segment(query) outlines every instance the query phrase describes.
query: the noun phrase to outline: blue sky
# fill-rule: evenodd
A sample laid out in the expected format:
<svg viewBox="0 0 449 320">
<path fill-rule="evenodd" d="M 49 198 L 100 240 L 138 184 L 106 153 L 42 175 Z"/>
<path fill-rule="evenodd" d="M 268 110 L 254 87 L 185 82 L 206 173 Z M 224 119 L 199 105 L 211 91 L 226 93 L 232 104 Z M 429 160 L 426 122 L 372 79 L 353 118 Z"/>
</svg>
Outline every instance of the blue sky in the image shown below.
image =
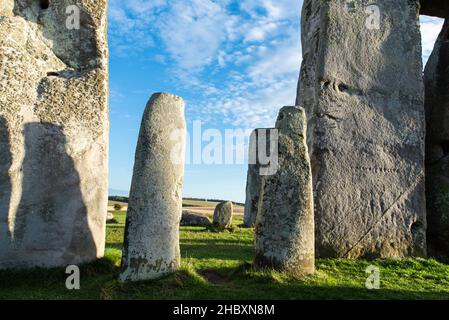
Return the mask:
<svg viewBox="0 0 449 320">
<path fill-rule="evenodd" d="M 294 105 L 298 75 L 301 61 L 300 22 L 301 0 L 132 0 L 125 1 L 109 0 L 110 92 L 111 139 L 110 144 L 110 187 L 113 194 L 126 194 L 131 182 L 135 150 L 142 114 L 149 97 L 155 92 L 170 92 L 182 96 L 186 102 L 186 115 L 188 128 L 191 135 L 194 121 L 201 121 L 203 130 L 210 129 L 224 130 L 236 128 L 245 130 L 260 127 L 269 127 L 273 125 L 278 111 L 283 105 Z M 247 168 L 246 164 L 222 165 L 188 164 L 186 168 L 184 194 L 188 197 L 215 198 L 244 202 Z M 442 23 L 440 19 L 422 18 L 423 46 L 423 60 L 427 59 Z"/>
</svg>

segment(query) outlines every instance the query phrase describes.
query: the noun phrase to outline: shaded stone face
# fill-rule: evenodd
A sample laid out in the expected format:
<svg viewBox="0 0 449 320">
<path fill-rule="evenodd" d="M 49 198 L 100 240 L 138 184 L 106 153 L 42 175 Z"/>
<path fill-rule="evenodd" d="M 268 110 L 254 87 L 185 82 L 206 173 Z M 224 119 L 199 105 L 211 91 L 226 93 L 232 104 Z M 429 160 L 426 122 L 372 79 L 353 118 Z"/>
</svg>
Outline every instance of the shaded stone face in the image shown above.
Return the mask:
<svg viewBox="0 0 449 320">
<path fill-rule="evenodd" d="M 180 225 L 183 226 L 193 226 L 204 227 L 208 227 L 212 224 L 211 223 L 209 219 L 206 215 L 196 213 L 187 211 L 183 211 Z"/>
<path fill-rule="evenodd" d="M 426 254 L 426 226 L 424 186 L 424 139 L 425 133 L 424 100 L 419 23 L 419 1 L 400 0 L 396 1 L 377 1 L 376 5 L 381 14 L 376 17 L 374 9 L 366 11 L 371 1 L 354 1 L 355 6 L 349 8 L 345 1 L 315 1 L 305 0 L 303 9 L 302 20 L 304 57 L 298 91 L 298 103 L 304 107 L 308 116 L 308 142 L 314 182 L 317 253 L 319 257 L 332 257 L 357 258 L 422 256 Z"/>
<path fill-rule="evenodd" d="M 427 133 L 426 140 L 426 182 L 428 229 L 428 237 L 429 255 L 445 261 L 449 261 L 449 93 L 448 89 L 449 85 L 449 22 L 446 20 L 425 70 L 426 108 Z"/>
<path fill-rule="evenodd" d="M 229 201 L 225 202 L 223 202 L 217 205 L 214 212 L 213 221 L 213 225 L 220 228 L 227 228 L 231 227 L 233 215 L 233 203 Z"/>
<path fill-rule="evenodd" d="M 306 141 L 306 121 L 304 109 L 296 107 L 285 107 L 280 112 L 276 126 L 279 131 L 278 141 L 279 147 L 279 164 L 277 172 L 273 175 L 263 177 L 261 188 L 259 208 L 256 220 L 255 239 L 256 254 L 255 259 L 255 266 L 261 268 L 272 268 L 298 275 L 305 275 L 314 273 L 315 267 L 314 225 L 312 180 L 310 163 Z"/>
<path fill-rule="evenodd" d="M 259 153 L 262 152 L 262 156 L 268 158 L 269 156 L 271 146 L 270 141 L 270 133 L 272 129 L 255 129 L 250 136 L 249 149 L 249 160 L 246 191 L 246 198 L 244 212 L 244 226 L 248 228 L 253 228 L 255 225 L 259 202 L 261 181 L 263 178 L 261 169 L 264 165 L 260 160 Z"/>
<path fill-rule="evenodd" d="M 79 28 L 72 28 L 71 17 L 65 10 L 74 3 L 68 0 L 50 1 L 47 8 L 42 7 L 40 1 L 22 0 L 10 1 L 1 0 L 0 12 L 0 153 L 3 157 L 0 161 L 0 268 L 54 267 L 91 261 L 102 256 L 104 252 L 108 186 L 108 81 L 106 29 L 106 1 L 77 0 L 80 16 Z"/>
<path fill-rule="evenodd" d="M 182 189 L 183 183 L 186 128 L 184 113 L 184 103 L 181 98 L 170 94 L 161 93 L 153 95 L 147 105 L 143 118 L 136 153 L 126 224 L 122 263 L 121 281 L 137 281 L 155 279 L 177 270 L 180 265 L 179 228 L 182 212 Z"/>
</svg>

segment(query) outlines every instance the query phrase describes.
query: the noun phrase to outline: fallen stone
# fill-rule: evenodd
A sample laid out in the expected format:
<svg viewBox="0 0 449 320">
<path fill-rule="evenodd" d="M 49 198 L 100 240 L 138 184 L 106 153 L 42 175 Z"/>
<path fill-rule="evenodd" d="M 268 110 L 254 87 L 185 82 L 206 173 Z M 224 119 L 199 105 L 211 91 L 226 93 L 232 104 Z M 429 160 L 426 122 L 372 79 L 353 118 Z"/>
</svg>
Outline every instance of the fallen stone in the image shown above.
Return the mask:
<svg viewBox="0 0 449 320">
<path fill-rule="evenodd" d="M 208 227 L 212 224 L 211 223 L 208 217 L 204 215 L 192 212 L 187 211 L 183 211 L 182 217 L 180 225 L 183 226 L 189 226 L 204 227 Z"/>
<path fill-rule="evenodd" d="M 0 8 L 0 143 L 0 269 L 13 268 L 53 267 L 82 264 L 102 257 L 104 253 L 108 187 L 108 57 L 106 31 L 106 1 L 76 1 L 80 14 L 80 28 L 72 28 L 72 23 L 66 23 L 70 15 L 66 13 L 66 8 L 74 2 L 66 0 L 52 1 L 47 9 L 40 8 L 39 1 L 17 0 L 1 0 Z"/>
<path fill-rule="evenodd" d="M 107 216 L 107 223 L 115 222 L 115 218 L 113 214 L 113 213 L 108 211 Z"/>
<path fill-rule="evenodd" d="M 217 205 L 214 211 L 213 221 L 213 225 L 216 227 L 221 228 L 227 228 L 231 227 L 232 223 L 233 213 L 233 203 L 229 201 L 225 202 L 223 202 Z"/>
<path fill-rule="evenodd" d="M 315 272 L 313 199 L 311 170 L 306 141 L 306 119 L 304 109 L 297 107 L 285 107 L 280 111 L 276 126 L 279 131 L 278 139 L 279 151 L 277 172 L 273 175 L 264 177 L 261 189 L 261 196 L 255 231 L 255 245 L 256 249 L 255 266 L 259 268 L 271 268 L 297 275 L 307 275 Z"/>
<path fill-rule="evenodd" d="M 186 129 L 184 113 L 184 103 L 180 97 L 164 93 L 159 93 L 153 95 L 148 103 L 143 117 L 136 154 L 132 184 L 130 194 L 123 251 L 121 281 L 137 281 L 155 279 L 176 271 L 180 265 L 179 228 L 182 212 L 182 188 L 183 184 Z"/>
<path fill-rule="evenodd" d="M 364 1 L 347 2 L 343 1 L 305 0 L 302 15 L 303 62 L 298 93 L 297 104 L 304 107 L 308 116 L 308 139 L 314 183 L 317 256 L 324 258 L 396 258 L 426 255 L 426 222 L 424 164 L 424 142 L 425 130 L 424 101 L 419 22 L 419 2 L 405 0 L 376 2 L 380 15 Z"/>
</svg>

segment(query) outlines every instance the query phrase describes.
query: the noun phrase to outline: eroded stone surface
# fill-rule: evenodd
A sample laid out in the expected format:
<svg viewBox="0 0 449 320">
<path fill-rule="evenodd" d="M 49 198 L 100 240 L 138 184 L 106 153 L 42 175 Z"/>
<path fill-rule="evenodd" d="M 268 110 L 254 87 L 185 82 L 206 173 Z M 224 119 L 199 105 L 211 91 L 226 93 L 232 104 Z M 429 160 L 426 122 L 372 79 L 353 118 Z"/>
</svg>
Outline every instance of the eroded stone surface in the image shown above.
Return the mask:
<svg viewBox="0 0 449 320">
<path fill-rule="evenodd" d="M 370 1 L 353 1 L 354 6 L 348 6 L 345 1 L 305 0 L 303 9 L 302 20 L 304 57 L 297 101 L 307 110 L 309 130 L 308 141 L 314 182 L 317 253 L 319 257 L 382 257 L 387 258 L 426 255 L 426 226 L 424 186 L 424 137 L 425 133 L 424 102 L 419 23 L 418 25 L 419 1 L 400 0 L 375 2 L 381 11 L 379 29 L 370 19 L 366 9 Z"/>
<path fill-rule="evenodd" d="M 227 228 L 231 227 L 233 215 L 233 203 L 229 201 L 225 202 L 223 202 L 217 205 L 214 211 L 213 222 L 214 226 L 221 228 Z"/>
<path fill-rule="evenodd" d="M 428 230 L 428 238 L 429 254 L 437 258 L 445 261 L 449 261 L 449 90 L 449 22 L 446 20 L 425 70 L 426 100 L 426 118 L 427 124 L 426 147 L 426 182 Z"/>
<path fill-rule="evenodd" d="M 315 263 L 313 198 L 311 168 L 306 141 L 306 119 L 304 109 L 297 107 L 285 107 L 280 111 L 276 126 L 279 131 L 278 139 L 279 155 L 277 172 L 273 175 L 263 177 L 261 188 L 259 211 L 256 219 L 255 242 L 256 250 L 255 265 L 262 268 L 267 267 L 300 275 L 314 274 Z"/>
<path fill-rule="evenodd" d="M 182 188 L 183 184 L 186 129 L 184 113 L 184 103 L 181 98 L 170 94 L 161 93 L 153 95 L 147 105 L 143 118 L 136 153 L 133 178 L 130 194 L 123 251 L 121 281 L 135 281 L 155 279 L 177 270 L 180 264 L 179 229 L 182 212 Z"/>
<path fill-rule="evenodd" d="M 0 268 L 45 267 L 63 266 L 90 261 L 102 256 L 104 251 L 108 187 L 108 88 L 106 25 L 106 1 L 81 0 L 76 2 L 80 11 L 80 29 L 66 29 L 66 9 L 73 1 L 50 1 L 50 6 L 44 10 L 40 8 L 39 1 L 23 0 L 2 0 L 0 12 L 0 80 L 0 168 Z"/>
</svg>

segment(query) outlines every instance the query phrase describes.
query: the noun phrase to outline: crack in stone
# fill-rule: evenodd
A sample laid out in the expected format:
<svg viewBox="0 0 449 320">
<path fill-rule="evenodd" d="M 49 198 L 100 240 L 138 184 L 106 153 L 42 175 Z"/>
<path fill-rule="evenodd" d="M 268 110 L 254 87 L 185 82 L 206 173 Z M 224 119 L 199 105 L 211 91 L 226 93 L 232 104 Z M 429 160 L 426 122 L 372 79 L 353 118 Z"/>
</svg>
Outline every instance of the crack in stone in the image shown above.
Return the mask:
<svg viewBox="0 0 449 320">
<path fill-rule="evenodd" d="M 397 203 L 407 197 L 418 185 L 424 177 L 424 173 L 422 172 L 418 175 L 417 175 L 414 183 L 396 199 L 392 205 L 386 210 L 385 211 L 377 221 L 373 223 L 373 224 L 368 230 L 343 256 L 346 257 L 364 240 L 385 217 L 391 212 Z"/>
</svg>

